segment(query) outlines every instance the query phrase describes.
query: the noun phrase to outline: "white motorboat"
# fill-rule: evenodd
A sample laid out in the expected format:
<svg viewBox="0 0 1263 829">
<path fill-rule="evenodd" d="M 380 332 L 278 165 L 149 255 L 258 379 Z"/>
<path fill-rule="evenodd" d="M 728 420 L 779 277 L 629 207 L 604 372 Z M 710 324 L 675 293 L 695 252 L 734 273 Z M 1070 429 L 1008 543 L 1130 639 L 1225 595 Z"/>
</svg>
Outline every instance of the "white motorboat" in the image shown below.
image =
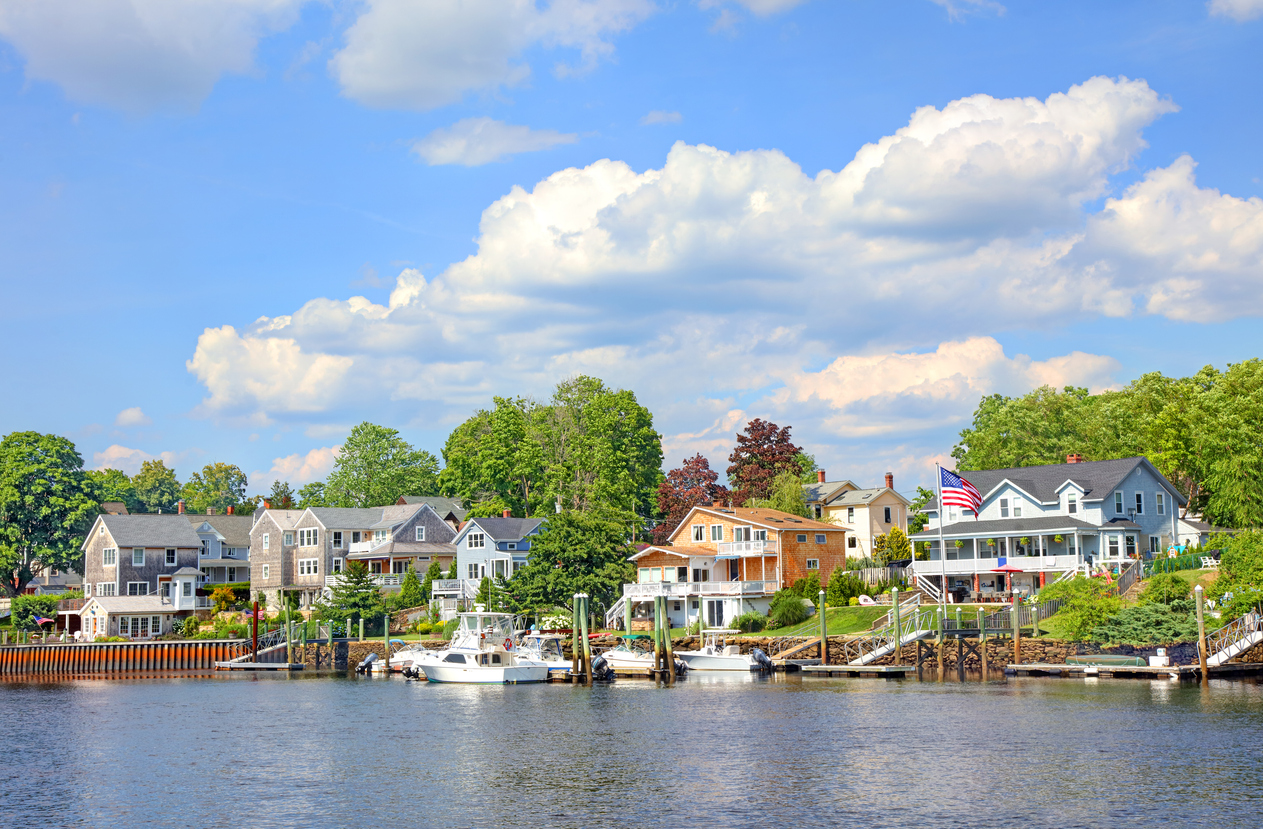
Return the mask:
<svg viewBox="0 0 1263 829">
<path fill-rule="evenodd" d="M 518 656 L 545 663 L 551 671 L 569 671 L 572 667 L 572 660 L 564 658 L 562 646 L 565 637 L 559 634 L 546 634 L 529 631 L 522 636 L 518 649 Z"/>
<path fill-rule="evenodd" d="M 648 673 L 654 666 L 654 655 L 651 644 L 647 650 L 635 646 L 641 642 L 649 642 L 648 637 L 633 635 L 624 638 L 620 644 L 601 653 L 600 656 L 610 668 L 617 672 Z M 675 663 L 677 675 L 682 674 L 687 670 L 687 666 L 677 656 Z"/>
<path fill-rule="evenodd" d="M 703 631 L 703 647 L 697 651 L 676 651 L 674 655 L 686 664 L 691 671 L 740 671 L 771 670 L 771 661 L 761 650 L 756 649 L 750 654 L 741 654 L 738 645 L 726 643 L 725 637 L 740 633 L 735 630 L 714 629 Z"/>
<path fill-rule="evenodd" d="M 475 684 L 515 684 L 547 681 L 548 667 L 546 663 L 518 655 L 513 639 L 513 615 L 504 613 L 474 612 L 458 614 L 460 623 L 448 648 L 421 655 L 412 664 L 423 673 L 428 681 Z"/>
</svg>

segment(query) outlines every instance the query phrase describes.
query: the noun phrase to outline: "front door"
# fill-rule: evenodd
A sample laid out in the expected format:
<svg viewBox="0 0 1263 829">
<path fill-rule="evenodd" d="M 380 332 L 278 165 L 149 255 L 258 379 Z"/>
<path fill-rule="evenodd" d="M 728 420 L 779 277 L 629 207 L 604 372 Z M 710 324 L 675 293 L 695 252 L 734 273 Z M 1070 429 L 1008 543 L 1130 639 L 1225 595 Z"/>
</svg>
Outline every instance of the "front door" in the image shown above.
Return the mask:
<svg viewBox="0 0 1263 829">
<path fill-rule="evenodd" d="M 706 600 L 707 624 L 713 628 L 722 627 L 724 624 L 724 600 Z"/>
</svg>

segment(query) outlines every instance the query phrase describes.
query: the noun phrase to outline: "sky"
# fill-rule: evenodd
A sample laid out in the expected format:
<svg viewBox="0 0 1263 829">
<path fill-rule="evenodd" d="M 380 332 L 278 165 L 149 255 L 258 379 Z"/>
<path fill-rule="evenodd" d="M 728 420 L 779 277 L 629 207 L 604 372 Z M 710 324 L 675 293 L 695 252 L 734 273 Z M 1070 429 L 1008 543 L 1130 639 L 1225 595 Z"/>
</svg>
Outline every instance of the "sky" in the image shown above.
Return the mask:
<svg viewBox="0 0 1263 829">
<path fill-rule="evenodd" d="M 634 391 L 664 437 L 665 469 L 700 451 L 722 472 L 736 432 L 756 416 L 787 426 L 832 478 L 873 486 L 890 470 L 902 492 L 930 482 L 984 394 L 1020 395 L 1041 385 L 1116 388 L 1151 370 L 1178 376 L 1263 355 L 1263 0 L 1020 3 L 959 0 L 186 0 L 0 0 L 0 366 L 0 433 L 30 429 L 69 436 L 89 467 L 136 471 L 146 458 L 163 458 L 183 479 L 211 461 L 233 462 L 248 473 L 251 493 L 325 478 L 350 427 L 368 419 L 439 455 L 449 431 L 496 396 L 547 398 L 558 381 L 582 373 Z"/>
</svg>

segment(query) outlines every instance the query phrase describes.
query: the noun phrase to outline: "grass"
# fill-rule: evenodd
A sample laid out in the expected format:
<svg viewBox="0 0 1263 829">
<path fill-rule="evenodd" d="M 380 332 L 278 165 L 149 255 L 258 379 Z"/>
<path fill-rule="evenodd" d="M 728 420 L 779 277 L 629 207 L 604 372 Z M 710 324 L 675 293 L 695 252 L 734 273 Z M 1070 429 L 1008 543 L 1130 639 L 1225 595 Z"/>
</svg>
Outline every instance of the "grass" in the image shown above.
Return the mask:
<svg viewBox="0 0 1263 829">
<path fill-rule="evenodd" d="M 841 607 L 827 609 L 828 632 L 831 636 L 867 632 L 875 620 L 888 613 L 889 607 Z M 815 615 L 799 625 L 785 628 L 773 628 L 754 635 L 763 636 L 819 636 L 819 619 Z"/>
</svg>

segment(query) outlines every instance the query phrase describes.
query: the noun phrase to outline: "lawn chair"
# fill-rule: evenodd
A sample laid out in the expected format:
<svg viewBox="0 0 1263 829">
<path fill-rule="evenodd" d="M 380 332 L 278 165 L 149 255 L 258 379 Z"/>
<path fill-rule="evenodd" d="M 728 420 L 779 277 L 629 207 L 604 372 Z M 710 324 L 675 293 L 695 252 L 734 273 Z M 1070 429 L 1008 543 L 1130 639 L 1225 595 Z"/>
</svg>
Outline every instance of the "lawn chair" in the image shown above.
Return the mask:
<svg viewBox="0 0 1263 829">
<path fill-rule="evenodd" d="M 1217 569 L 1219 562 L 1211 556 L 1201 556 L 1201 569 Z"/>
</svg>

